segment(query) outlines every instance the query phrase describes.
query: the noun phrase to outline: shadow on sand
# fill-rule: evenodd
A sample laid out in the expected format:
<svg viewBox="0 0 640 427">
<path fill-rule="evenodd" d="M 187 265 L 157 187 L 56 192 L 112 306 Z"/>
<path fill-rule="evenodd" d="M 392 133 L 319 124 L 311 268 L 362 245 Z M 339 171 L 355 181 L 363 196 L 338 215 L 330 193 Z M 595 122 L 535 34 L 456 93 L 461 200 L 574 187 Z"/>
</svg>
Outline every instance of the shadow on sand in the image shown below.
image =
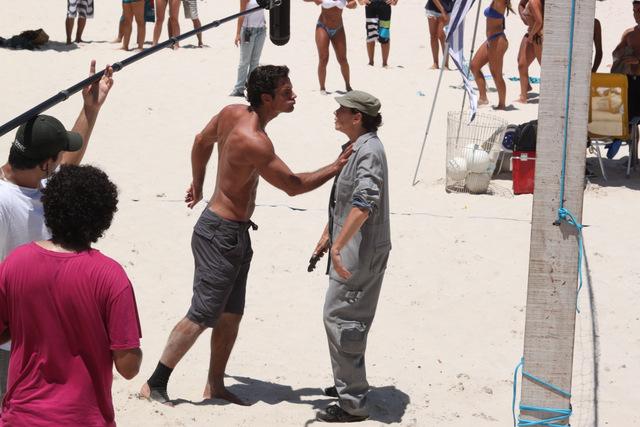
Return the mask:
<svg viewBox="0 0 640 427">
<path fill-rule="evenodd" d="M 261 402 L 271 405 L 275 405 L 284 402 L 307 405 L 314 410 L 323 409 L 335 400 L 324 395 L 321 388 L 306 388 L 294 389 L 290 386 L 239 376 L 227 376 L 238 383 L 230 385 L 228 389 L 250 405 Z M 368 395 L 368 404 L 370 412 L 370 420 L 386 424 L 399 423 L 404 415 L 407 406 L 410 402 L 410 396 L 393 386 L 384 386 L 382 387 L 372 387 Z M 171 401 L 174 405 L 189 404 L 198 406 L 205 405 L 229 405 L 227 401 L 219 399 L 205 399 L 201 401 L 193 401 L 179 398 Z M 315 418 L 306 421 L 305 426 L 313 423 Z"/>
</svg>

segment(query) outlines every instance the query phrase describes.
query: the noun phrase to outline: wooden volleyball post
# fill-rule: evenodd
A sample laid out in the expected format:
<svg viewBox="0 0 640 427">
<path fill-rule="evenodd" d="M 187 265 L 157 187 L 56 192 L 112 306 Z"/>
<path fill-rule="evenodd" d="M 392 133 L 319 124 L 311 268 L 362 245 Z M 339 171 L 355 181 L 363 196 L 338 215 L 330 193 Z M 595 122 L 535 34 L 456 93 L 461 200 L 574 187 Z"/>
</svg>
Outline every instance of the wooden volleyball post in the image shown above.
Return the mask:
<svg viewBox="0 0 640 427">
<path fill-rule="evenodd" d="M 567 91 L 572 14 L 571 0 L 547 0 L 544 17 L 544 45 L 542 63 L 536 169 L 533 202 L 524 348 L 524 371 L 544 381 L 546 385 L 523 375 L 521 389 L 521 405 L 539 408 L 570 409 L 570 397 L 554 390 L 549 384 L 570 393 L 571 389 L 578 276 L 578 230 L 564 220 L 554 226 L 561 204 L 562 172 L 565 131 L 567 136 L 566 165 L 564 188 L 564 207 L 571 212 L 580 224 L 582 216 L 591 64 L 595 0 L 575 0 L 575 17 L 571 63 L 570 91 L 567 104 Z M 521 420 L 539 420 L 555 417 L 556 413 L 537 410 L 520 410 Z M 562 420 L 557 424 L 567 424 L 569 420 Z M 568 106 L 568 122 L 564 123 Z"/>
</svg>

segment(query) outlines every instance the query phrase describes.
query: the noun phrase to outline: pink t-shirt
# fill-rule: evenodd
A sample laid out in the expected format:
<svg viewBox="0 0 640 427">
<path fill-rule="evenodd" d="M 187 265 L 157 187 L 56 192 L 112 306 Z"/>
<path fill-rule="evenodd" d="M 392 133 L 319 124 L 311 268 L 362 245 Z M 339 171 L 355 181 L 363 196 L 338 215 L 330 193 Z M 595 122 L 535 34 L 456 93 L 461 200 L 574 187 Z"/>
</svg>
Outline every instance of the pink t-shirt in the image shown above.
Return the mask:
<svg viewBox="0 0 640 427">
<path fill-rule="evenodd" d="M 113 375 L 112 350 L 139 348 L 141 332 L 133 289 L 123 268 L 115 261 L 92 249 L 81 253 L 60 253 L 47 250 L 33 243 L 17 247 L 0 265 L 0 331 L 9 328 L 12 343 L 7 392 L 4 398 L 0 425 L 23 426 L 56 426 L 71 425 L 94 426 L 115 426 L 111 390 Z"/>
</svg>

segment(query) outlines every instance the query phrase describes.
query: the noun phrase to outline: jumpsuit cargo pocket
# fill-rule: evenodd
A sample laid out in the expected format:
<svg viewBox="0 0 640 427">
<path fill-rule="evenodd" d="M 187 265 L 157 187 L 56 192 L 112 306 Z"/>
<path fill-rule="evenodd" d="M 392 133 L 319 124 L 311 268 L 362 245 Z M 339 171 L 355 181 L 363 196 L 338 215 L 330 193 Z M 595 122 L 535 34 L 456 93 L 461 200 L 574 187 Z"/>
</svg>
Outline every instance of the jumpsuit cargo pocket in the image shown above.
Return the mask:
<svg viewBox="0 0 640 427">
<path fill-rule="evenodd" d="M 350 353 L 355 353 L 353 354 L 361 353 L 365 350 L 367 331 L 366 325 L 361 322 L 355 321 L 347 321 L 338 323 L 338 327 L 340 338 L 340 345 L 343 352 Z"/>
</svg>

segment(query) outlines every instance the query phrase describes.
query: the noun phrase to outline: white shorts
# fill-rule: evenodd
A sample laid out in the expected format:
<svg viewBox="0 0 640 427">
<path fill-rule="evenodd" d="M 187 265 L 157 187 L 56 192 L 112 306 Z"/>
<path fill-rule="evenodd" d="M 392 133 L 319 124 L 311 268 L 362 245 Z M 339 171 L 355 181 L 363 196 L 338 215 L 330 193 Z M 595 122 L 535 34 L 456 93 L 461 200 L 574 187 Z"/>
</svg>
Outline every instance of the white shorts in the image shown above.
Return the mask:
<svg viewBox="0 0 640 427">
<path fill-rule="evenodd" d="M 67 0 L 68 5 L 67 14 L 67 18 L 74 18 L 78 16 L 82 18 L 93 18 L 94 10 L 94 0 Z"/>
<path fill-rule="evenodd" d="M 197 0 L 183 0 L 183 6 L 185 18 L 193 20 L 198 19 Z"/>
<path fill-rule="evenodd" d="M 426 15 L 429 18 L 438 18 L 442 16 L 440 12 L 433 11 L 428 9 L 425 9 Z"/>
</svg>

